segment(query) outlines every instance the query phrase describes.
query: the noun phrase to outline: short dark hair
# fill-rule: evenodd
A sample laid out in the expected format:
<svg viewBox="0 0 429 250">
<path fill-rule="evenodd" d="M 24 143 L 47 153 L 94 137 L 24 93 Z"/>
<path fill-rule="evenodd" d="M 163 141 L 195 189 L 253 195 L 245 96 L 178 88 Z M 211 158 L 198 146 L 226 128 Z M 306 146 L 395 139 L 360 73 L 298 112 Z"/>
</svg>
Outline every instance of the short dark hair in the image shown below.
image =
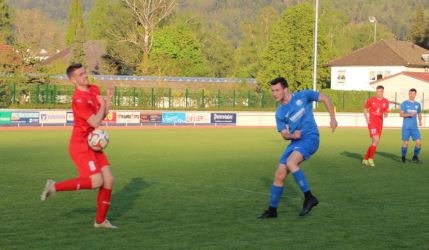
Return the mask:
<svg viewBox="0 0 429 250">
<path fill-rule="evenodd" d="M 288 88 L 288 83 L 286 79 L 282 77 L 278 77 L 270 81 L 270 85 L 275 85 L 279 83 L 280 83 L 283 88 Z"/>
<path fill-rule="evenodd" d="M 69 65 L 67 68 L 66 73 L 69 79 L 71 79 L 71 77 L 74 71 L 78 69 L 83 67 L 84 66 L 80 63 L 76 63 Z"/>
<path fill-rule="evenodd" d="M 409 91 L 409 92 L 413 92 L 417 93 L 417 90 L 415 88 L 411 88 Z"/>
<path fill-rule="evenodd" d="M 381 85 L 379 85 L 375 88 L 378 90 L 379 89 L 383 89 L 384 91 L 384 87 Z"/>
</svg>

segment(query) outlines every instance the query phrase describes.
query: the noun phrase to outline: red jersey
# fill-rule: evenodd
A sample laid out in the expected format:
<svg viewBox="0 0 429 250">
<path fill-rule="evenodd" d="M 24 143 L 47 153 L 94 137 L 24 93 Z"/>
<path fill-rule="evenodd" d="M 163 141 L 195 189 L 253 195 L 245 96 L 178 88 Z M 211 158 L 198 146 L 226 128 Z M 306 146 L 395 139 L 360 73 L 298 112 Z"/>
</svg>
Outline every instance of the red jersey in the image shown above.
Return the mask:
<svg viewBox="0 0 429 250">
<path fill-rule="evenodd" d="M 100 108 L 100 104 L 95 96 L 100 95 L 98 87 L 94 85 L 88 85 L 88 91 L 83 91 L 76 89 L 72 98 L 72 109 L 74 118 L 74 122 L 72 135 L 70 140 L 71 144 L 82 143 L 87 143 L 87 137 L 90 132 L 94 130 L 94 129 L 87 121 L 90 116 L 96 114 Z"/>
<path fill-rule="evenodd" d="M 369 109 L 369 122 L 373 124 L 377 124 L 382 125 L 383 123 L 383 116 L 385 112 L 388 112 L 389 108 L 389 102 L 386 98 L 382 98 L 381 100 L 376 97 L 372 97 L 367 100 L 367 101 L 364 108 Z"/>
</svg>

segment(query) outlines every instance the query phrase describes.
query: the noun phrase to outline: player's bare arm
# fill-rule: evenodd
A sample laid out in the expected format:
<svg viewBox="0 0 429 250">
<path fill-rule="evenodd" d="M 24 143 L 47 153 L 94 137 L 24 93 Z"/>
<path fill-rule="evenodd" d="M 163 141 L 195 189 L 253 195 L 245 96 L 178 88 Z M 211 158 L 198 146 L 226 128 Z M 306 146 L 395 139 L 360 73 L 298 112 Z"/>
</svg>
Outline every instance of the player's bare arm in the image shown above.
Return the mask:
<svg viewBox="0 0 429 250">
<path fill-rule="evenodd" d="M 365 108 L 364 109 L 363 111 L 365 119 L 367 124 L 369 124 L 369 120 L 368 115 L 369 109 Z"/>
<path fill-rule="evenodd" d="M 102 122 L 106 114 L 105 113 L 105 105 L 106 105 L 104 100 L 103 97 L 99 96 L 97 96 L 97 98 L 100 104 L 100 108 L 96 114 L 90 116 L 87 121 L 93 128 L 96 128 L 101 125 Z"/>
<path fill-rule="evenodd" d="M 301 135 L 301 131 L 300 130 L 296 130 L 295 132 L 291 134 L 286 129 L 282 131 L 281 132 L 281 136 L 286 140 L 296 140 L 300 139 Z"/>
<path fill-rule="evenodd" d="M 414 114 L 415 113 L 405 114 L 405 112 L 401 110 L 400 113 L 400 117 L 406 118 L 407 117 L 412 117 Z M 421 117 L 421 116 L 419 113 L 420 117 Z"/>
<path fill-rule="evenodd" d="M 319 102 L 325 103 L 324 104 L 328 111 L 330 116 L 330 127 L 332 130 L 334 132 L 338 125 L 338 123 L 336 119 L 333 105 L 329 97 L 326 95 L 320 93 L 319 98 Z"/>
<path fill-rule="evenodd" d="M 388 117 L 388 114 L 390 111 L 389 110 L 383 113 L 385 119 L 386 118 Z"/>
<path fill-rule="evenodd" d="M 422 117 L 421 113 L 418 113 L 418 116 L 419 126 L 422 126 Z"/>
<path fill-rule="evenodd" d="M 110 110 L 112 97 L 113 97 L 113 87 L 109 87 L 109 90 L 108 88 L 107 94 L 104 100 L 105 100 L 105 116 L 104 118 L 108 115 Z"/>
</svg>

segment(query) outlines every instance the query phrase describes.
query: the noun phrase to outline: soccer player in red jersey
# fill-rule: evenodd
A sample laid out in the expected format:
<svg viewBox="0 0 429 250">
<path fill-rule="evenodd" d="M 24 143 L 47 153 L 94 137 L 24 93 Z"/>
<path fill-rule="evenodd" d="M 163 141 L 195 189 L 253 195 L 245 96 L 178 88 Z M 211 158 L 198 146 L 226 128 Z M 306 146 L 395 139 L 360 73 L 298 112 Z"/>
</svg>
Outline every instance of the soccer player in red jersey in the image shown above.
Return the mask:
<svg viewBox="0 0 429 250">
<path fill-rule="evenodd" d="M 389 110 L 389 101 L 383 97 L 384 91 L 384 87 L 380 85 L 376 87 L 376 96 L 369 98 L 365 104 L 364 113 L 365 118 L 368 125 L 369 132 L 372 139 L 371 145 L 370 145 L 364 158 L 362 164 L 368 166 L 375 167 L 374 158 L 374 153 L 376 152 L 376 148 L 380 141 L 382 131 L 383 123 L 383 118 L 387 117 Z"/>
<path fill-rule="evenodd" d="M 103 120 L 108 113 L 113 91 L 109 89 L 106 99 L 102 97 L 98 88 L 94 85 L 90 85 L 87 73 L 82 64 L 72 64 L 67 69 L 67 75 L 70 80 L 76 87 L 72 100 L 72 107 L 74 118 L 74 124 L 69 146 L 69 153 L 78 170 L 79 174 L 78 178 L 57 182 L 48 179 L 41 197 L 42 202 L 54 192 L 69 191 L 75 191 L 83 189 L 98 189 L 97 206 L 96 218 L 94 223 L 94 227 L 99 228 L 118 228 L 107 221 L 106 217 L 110 204 L 113 181 L 113 176 L 109 162 L 103 151 L 95 151 L 90 148 L 87 142 L 87 138 L 88 134 L 101 124 Z"/>
</svg>

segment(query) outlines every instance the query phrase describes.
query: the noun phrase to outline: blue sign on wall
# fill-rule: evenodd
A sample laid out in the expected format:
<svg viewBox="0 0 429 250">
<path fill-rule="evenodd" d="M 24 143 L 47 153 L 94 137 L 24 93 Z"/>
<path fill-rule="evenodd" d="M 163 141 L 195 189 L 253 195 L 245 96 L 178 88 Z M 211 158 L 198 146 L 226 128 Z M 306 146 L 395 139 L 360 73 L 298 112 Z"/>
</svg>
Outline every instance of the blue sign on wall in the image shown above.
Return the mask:
<svg viewBox="0 0 429 250">
<path fill-rule="evenodd" d="M 167 124 L 182 124 L 186 123 L 186 113 L 182 112 L 163 112 L 162 115 L 162 123 Z"/>
</svg>

